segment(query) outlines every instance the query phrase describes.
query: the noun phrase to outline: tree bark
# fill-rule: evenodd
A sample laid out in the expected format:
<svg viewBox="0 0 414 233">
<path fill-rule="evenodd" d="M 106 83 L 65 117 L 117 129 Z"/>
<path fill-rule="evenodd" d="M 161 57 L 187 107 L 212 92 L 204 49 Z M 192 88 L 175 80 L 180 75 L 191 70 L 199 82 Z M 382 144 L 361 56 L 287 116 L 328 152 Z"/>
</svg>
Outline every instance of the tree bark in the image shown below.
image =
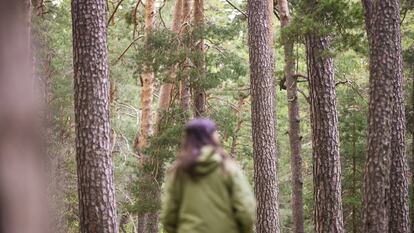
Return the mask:
<svg viewBox="0 0 414 233">
<path fill-rule="evenodd" d="M 313 153 L 314 194 L 315 202 L 314 212 L 315 230 L 319 233 L 338 233 L 343 232 L 342 197 L 341 196 L 341 169 L 339 149 L 339 142 L 338 119 L 336 104 L 336 97 L 333 59 L 327 54 L 330 47 L 331 41 L 328 36 L 320 36 L 316 34 L 310 34 L 306 36 L 306 46 L 308 67 L 309 87 L 311 106 L 311 117 L 312 131 Z"/>
<path fill-rule="evenodd" d="M 366 25 L 370 48 L 370 92 L 368 138 L 368 150 L 365 168 L 364 181 L 364 232 L 370 233 L 389 232 L 409 232 L 408 207 L 408 182 L 405 175 L 406 167 L 404 147 L 405 131 L 403 86 L 400 29 L 399 1 L 395 0 L 377 1 L 363 0 Z"/>
<path fill-rule="evenodd" d="M 106 12 L 106 5 L 104 0 L 73 0 L 72 4 L 74 73 L 76 138 L 76 154 L 78 177 L 78 184 L 80 219 L 80 232 L 85 233 L 118 233 L 116 217 L 115 192 L 113 172 L 113 165 L 111 155 L 109 104 L 108 54 L 107 45 Z"/>
<path fill-rule="evenodd" d="M 293 41 L 284 38 L 283 44 L 284 48 L 285 63 L 284 70 L 284 74 L 286 78 L 286 86 L 288 102 L 289 126 L 289 137 L 291 153 L 292 186 L 292 204 L 293 226 L 293 233 L 304 233 L 303 204 L 303 190 L 302 169 L 301 146 L 300 125 L 299 106 L 297 92 L 297 78 L 293 77 L 295 73 L 295 64 L 293 52 Z M 281 27 L 285 28 L 289 26 L 291 19 L 289 11 L 288 0 L 278 0 Z"/>
<path fill-rule="evenodd" d="M 202 87 L 203 79 L 205 78 L 204 46 L 203 32 L 204 28 L 204 0 L 194 0 L 194 20 L 195 28 L 193 31 L 197 32 L 192 37 L 196 40 L 194 45 L 196 50 L 199 54 L 194 61 L 195 68 L 197 71 L 197 79 L 194 89 L 194 98 L 195 116 L 200 117 L 205 115 L 206 107 L 206 96 L 204 88 Z"/>
<path fill-rule="evenodd" d="M 280 233 L 279 218 L 278 195 L 277 170 L 276 125 L 276 114 L 275 81 L 273 76 L 274 68 L 273 35 L 273 25 L 272 21 L 273 1 L 253 0 L 248 0 L 248 16 L 250 67 L 251 97 L 252 95 L 252 126 L 254 169 L 255 193 L 257 201 L 257 213 L 256 232 L 261 233 Z"/>
</svg>

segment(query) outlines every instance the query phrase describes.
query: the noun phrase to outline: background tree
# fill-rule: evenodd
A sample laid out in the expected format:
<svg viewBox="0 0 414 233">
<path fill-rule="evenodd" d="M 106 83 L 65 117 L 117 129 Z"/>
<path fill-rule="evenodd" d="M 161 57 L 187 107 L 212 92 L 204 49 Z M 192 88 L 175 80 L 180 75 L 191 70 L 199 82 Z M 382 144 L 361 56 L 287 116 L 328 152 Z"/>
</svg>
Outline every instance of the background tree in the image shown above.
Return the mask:
<svg viewBox="0 0 414 233">
<path fill-rule="evenodd" d="M 111 151 L 111 141 L 109 117 L 109 80 L 106 17 L 106 5 L 104 0 L 73 0 L 72 5 L 73 39 L 74 89 L 76 133 L 76 146 L 79 202 L 80 222 L 80 232 L 85 233 L 103 232 L 112 233 L 118 232 L 116 214 L 115 192 Z"/>
<path fill-rule="evenodd" d="M 301 148 L 300 123 L 299 106 L 297 91 L 297 81 L 298 77 L 295 77 L 295 68 L 294 45 L 292 38 L 284 37 L 283 39 L 285 67 L 284 68 L 284 75 L 286 82 L 285 86 L 286 86 L 287 93 L 289 121 L 289 138 L 291 154 L 292 185 L 292 203 L 293 225 L 293 232 L 300 233 L 304 233 L 303 204 L 303 191 L 302 168 L 302 160 L 300 152 Z M 289 5 L 287 0 L 279 0 L 278 3 L 280 17 L 280 21 L 282 29 L 288 27 L 291 21 L 291 17 L 289 11 Z"/>
</svg>

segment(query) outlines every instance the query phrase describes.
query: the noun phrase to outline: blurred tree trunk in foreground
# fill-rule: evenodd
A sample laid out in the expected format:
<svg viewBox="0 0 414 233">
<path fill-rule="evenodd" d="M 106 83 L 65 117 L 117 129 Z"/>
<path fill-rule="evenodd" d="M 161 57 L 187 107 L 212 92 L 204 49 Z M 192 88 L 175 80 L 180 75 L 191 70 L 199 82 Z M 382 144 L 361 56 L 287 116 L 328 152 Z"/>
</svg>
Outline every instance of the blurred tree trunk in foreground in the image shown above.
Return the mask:
<svg viewBox="0 0 414 233">
<path fill-rule="evenodd" d="M 35 84 L 33 73 L 33 67 L 30 32 L 31 18 L 31 4 L 29 0 L 2 0 L 0 4 L 0 208 L 0 233 L 40 233 L 47 232 L 46 213 L 45 187 L 43 169 L 43 164 L 45 157 L 42 152 L 41 136 L 39 132 L 38 104 L 35 89 Z"/>
</svg>

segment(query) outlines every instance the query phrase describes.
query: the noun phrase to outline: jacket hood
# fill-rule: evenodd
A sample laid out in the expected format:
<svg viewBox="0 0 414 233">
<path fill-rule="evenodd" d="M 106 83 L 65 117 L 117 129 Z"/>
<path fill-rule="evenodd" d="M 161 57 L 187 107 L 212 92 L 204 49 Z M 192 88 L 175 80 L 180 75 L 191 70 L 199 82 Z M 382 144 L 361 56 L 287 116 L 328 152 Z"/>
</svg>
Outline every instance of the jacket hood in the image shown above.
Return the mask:
<svg viewBox="0 0 414 233">
<path fill-rule="evenodd" d="M 217 153 L 213 147 L 211 146 L 206 146 L 201 149 L 201 153 L 197 160 L 197 162 L 196 166 L 194 170 L 195 173 L 201 175 L 206 175 L 214 171 L 221 163 L 223 159 L 221 155 Z"/>
</svg>

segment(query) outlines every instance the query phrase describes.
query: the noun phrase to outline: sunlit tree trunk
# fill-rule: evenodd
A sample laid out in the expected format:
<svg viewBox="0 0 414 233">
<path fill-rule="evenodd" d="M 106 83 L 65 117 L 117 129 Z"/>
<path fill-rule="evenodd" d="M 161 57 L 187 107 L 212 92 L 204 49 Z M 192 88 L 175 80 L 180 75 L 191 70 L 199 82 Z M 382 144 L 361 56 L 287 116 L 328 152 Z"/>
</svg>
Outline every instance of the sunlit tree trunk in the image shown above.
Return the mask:
<svg viewBox="0 0 414 233">
<path fill-rule="evenodd" d="M 402 54 L 400 30 L 400 9 L 398 0 L 389 0 L 381 1 L 363 0 L 366 25 L 370 49 L 370 88 L 368 150 L 366 161 L 364 179 L 364 232 L 371 233 L 388 232 L 405 233 L 409 232 L 408 195 L 408 181 L 406 177 L 405 144 L 405 124 L 402 61 Z"/>
<path fill-rule="evenodd" d="M 285 37 L 283 41 L 285 61 L 284 74 L 286 78 L 286 86 L 288 101 L 289 123 L 289 135 L 291 154 L 292 185 L 292 203 L 293 225 L 293 233 L 304 233 L 303 204 L 303 190 L 302 169 L 301 146 L 300 125 L 299 106 L 297 92 L 297 79 L 293 77 L 295 72 L 295 59 L 293 53 L 294 42 Z M 288 0 L 278 0 L 279 7 L 281 27 L 285 28 L 289 25 L 291 20 L 289 12 Z"/>
<path fill-rule="evenodd" d="M 189 75 L 189 71 L 190 61 L 188 57 L 184 63 L 184 67 L 182 67 L 184 71 L 184 75 L 181 79 L 180 84 L 180 106 L 184 113 L 188 115 L 190 114 L 191 97 L 191 93 Z M 182 11 L 182 29 L 181 27 L 182 38 L 185 38 L 186 42 L 185 46 L 188 46 L 188 51 L 191 44 L 189 40 L 191 13 L 191 0 L 183 0 Z"/>
<path fill-rule="evenodd" d="M 160 88 L 160 94 L 158 106 L 157 123 L 157 128 L 161 127 L 160 126 L 160 123 L 164 114 L 168 109 L 170 107 L 171 101 L 171 97 L 173 88 L 173 84 L 172 83 L 176 81 L 176 78 L 177 66 L 173 66 L 170 70 L 168 76 L 169 74 L 169 80 L 167 80 L 167 83 L 163 83 Z M 175 3 L 173 15 L 172 31 L 177 34 L 180 32 L 183 12 L 183 0 L 176 0 Z"/>
<path fill-rule="evenodd" d="M 253 146 L 254 168 L 255 193 L 257 201 L 257 215 L 256 232 L 261 233 L 280 233 L 279 221 L 278 194 L 277 171 L 276 124 L 276 104 L 274 70 L 273 34 L 273 24 L 272 20 L 273 10 L 273 0 L 248 0 L 248 23 L 249 35 L 250 73 L 252 108 L 252 130 Z"/>
<path fill-rule="evenodd" d="M 205 115 L 206 107 L 206 97 L 204 88 L 202 86 L 205 76 L 205 71 L 204 64 L 205 66 L 204 57 L 204 40 L 203 36 L 204 26 L 204 0 L 194 0 L 194 24 L 195 28 L 193 30 L 194 32 L 193 37 L 195 44 L 193 45 L 198 54 L 193 62 L 196 70 L 197 77 L 197 81 L 195 82 L 194 93 L 194 108 L 195 116 L 199 117 Z"/>
<path fill-rule="evenodd" d="M 150 65 L 144 65 L 144 72 L 141 76 L 142 90 L 141 88 L 140 103 L 141 113 L 139 130 L 137 134 L 135 145 L 135 149 L 140 155 L 140 179 L 139 183 L 143 185 L 143 182 L 151 179 L 152 174 L 145 170 L 145 166 L 147 163 L 151 163 L 150 155 L 146 155 L 141 153 L 148 145 L 149 136 L 151 136 L 153 132 L 153 110 L 152 110 L 154 86 L 154 73 Z M 140 209 L 138 215 L 138 233 L 146 233 L 148 231 L 152 233 L 156 232 L 158 231 L 153 229 L 158 227 L 158 218 L 153 216 L 153 215 L 157 216 L 157 210 Z M 145 7 L 145 31 L 146 41 L 147 45 L 151 38 L 155 23 L 155 0 L 147 0 Z M 145 200 L 148 195 L 149 190 L 145 189 L 141 185 L 139 189 L 138 199 Z M 154 195 L 154 201 L 157 201 L 158 197 Z M 137 207 L 142 209 L 142 206 Z"/>
<path fill-rule="evenodd" d="M 109 103 L 109 80 L 106 17 L 106 4 L 104 0 L 72 0 L 72 6 L 74 69 L 74 74 L 76 138 L 76 151 L 78 178 L 79 208 L 80 216 L 80 233 L 118 233 L 117 226 L 113 166 L 111 154 Z"/>
</svg>

